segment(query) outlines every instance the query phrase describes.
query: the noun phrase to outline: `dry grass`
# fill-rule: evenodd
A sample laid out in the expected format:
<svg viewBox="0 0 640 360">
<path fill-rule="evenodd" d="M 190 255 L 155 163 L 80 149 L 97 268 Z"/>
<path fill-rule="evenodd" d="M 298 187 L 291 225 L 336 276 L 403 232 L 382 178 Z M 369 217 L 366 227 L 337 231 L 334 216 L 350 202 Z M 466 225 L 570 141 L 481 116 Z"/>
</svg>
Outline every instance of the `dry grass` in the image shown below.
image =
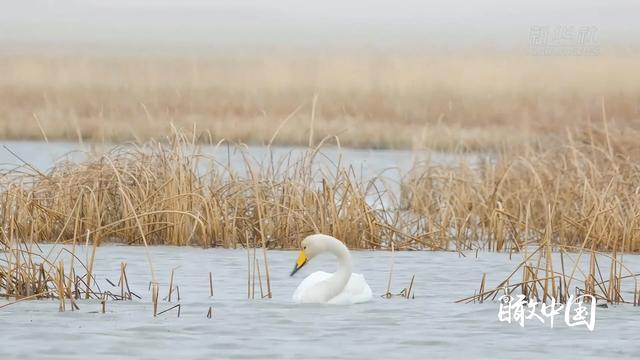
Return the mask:
<svg viewBox="0 0 640 360">
<path fill-rule="evenodd" d="M 617 252 L 609 253 L 603 253 L 590 249 L 562 246 L 554 248 L 558 251 L 554 254 L 550 244 L 544 244 L 529 253 L 524 252 L 522 261 L 507 278 L 503 280 L 494 288 L 486 290 L 486 274 L 483 275 L 479 290 L 476 295 L 457 301 L 464 302 L 494 300 L 502 295 L 522 294 L 526 302 L 533 301 L 549 304 L 553 302 L 567 304 L 571 296 L 591 295 L 598 302 L 613 304 L 631 304 L 635 306 L 640 306 L 640 292 L 638 288 L 639 273 L 634 272 L 624 264 L 622 254 Z"/>
<path fill-rule="evenodd" d="M 14 298 L 18 301 L 33 299 L 52 298 L 59 299 L 59 311 L 65 311 L 67 298 L 72 311 L 78 309 L 76 301 L 80 299 L 100 299 L 104 301 L 108 298 L 115 300 L 122 300 L 131 299 L 131 292 L 119 296 L 106 291 L 102 291 L 95 280 L 92 272 L 95 253 L 95 243 L 93 249 L 93 255 L 85 261 L 78 258 L 75 253 L 75 243 L 71 250 L 65 248 L 53 249 L 45 254 L 32 239 L 28 239 L 9 241 L 5 239 L 0 244 L 0 289 L 0 297 L 9 298 Z M 128 286 L 127 280 L 121 280 L 123 289 Z M 12 235 L 13 227 L 7 228 Z M 13 303 L 6 303 L 0 307 L 11 305 Z M 126 279 L 126 275 L 123 269 L 124 279 Z M 64 259 L 69 259 L 65 265 Z"/>
<path fill-rule="evenodd" d="M 330 234 L 355 249 L 385 249 L 394 244 L 397 249 L 417 248 L 463 250 L 483 248 L 499 251 L 520 251 L 528 246 L 547 244 L 605 251 L 640 252 L 640 170 L 636 160 L 640 154 L 633 140 L 638 135 L 629 129 L 623 134 L 591 128 L 582 134 L 569 134 L 565 143 L 549 148 L 532 146 L 521 153 L 497 153 L 478 164 L 461 163 L 443 166 L 418 163 L 403 179 L 400 197 L 381 179 L 362 180 L 339 160 L 327 167 L 316 167 L 314 158 L 321 156 L 321 146 L 312 148 L 299 158 L 288 155 L 277 159 L 270 153 L 262 160 L 253 159 L 243 151 L 243 164 L 221 164 L 217 159 L 201 155 L 193 139 L 178 134 L 165 143 L 153 141 L 142 146 L 120 146 L 101 156 L 92 155 L 78 163 L 59 163 L 45 174 L 25 166 L 0 173 L 0 221 L 3 242 L 21 239 L 70 243 L 81 240 L 88 233 L 94 242 L 114 241 L 148 245 L 158 244 L 236 247 L 295 248 L 305 235 L 318 232 Z"/>
<path fill-rule="evenodd" d="M 476 166 L 462 163 L 452 167 L 441 167 L 425 164 L 415 167 L 406 179 L 403 189 L 403 206 L 411 211 L 424 231 L 433 235 L 431 239 L 439 241 L 442 247 L 454 246 L 460 249 L 483 248 L 500 251 L 520 251 L 526 247 L 547 244 L 605 251 L 640 252 L 640 168 L 638 164 L 639 152 L 634 140 L 639 134 L 628 128 L 624 135 L 591 129 L 581 134 L 570 134 L 565 144 L 549 148 L 530 148 L 521 154 L 503 153 Z"/>
<path fill-rule="evenodd" d="M 100 244 L 113 241 L 144 245 L 163 244 L 254 248 L 248 252 L 248 298 L 271 297 L 266 254 L 261 263 L 255 248 L 295 248 L 305 235 L 316 232 L 331 234 L 355 249 L 482 249 L 523 253 L 523 260 L 512 275 L 488 291 L 484 275 L 479 294 L 464 300 L 483 301 L 506 291 L 520 291 L 529 298 L 566 300 L 572 288 L 611 303 L 640 303 L 636 284 L 632 301 L 623 295 L 621 281 L 637 277 L 622 264 L 621 252 L 640 252 L 640 149 L 637 144 L 640 125 L 640 63 L 636 54 L 575 58 L 533 58 L 514 54 L 501 56 L 412 54 L 394 55 L 367 54 L 304 56 L 288 54 L 212 57 L 199 59 L 2 56 L 0 62 L 6 76 L 0 77 L 0 138 L 73 139 L 108 141 L 158 138 L 177 127 L 198 130 L 192 138 L 178 133 L 168 139 L 116 147 L 102 156 L 90 155 L 85 161 L 58 164 L 43 174 L 27 165 L 0 172 L 0 295 L 22 299 L 57 297 L 61 310 L 78 298 L 125 299 L 126 266 L 121 267 L 120 296 L 101 291 L 92 277 L 93 258 L 64 267 L 59 254 L 36 256 L 37 242 Z M 354 170 L 339 162 L 321 172 L 313 165 L 322 148 L 310 147 L 304 156 L 257 161 L 246 154 L 240 167 L 198 155 L 197 144 L 224 140 L 254 143 L 312 144 L 337 134 L 342 144 L 359 147 L 391 147 L 494 151 L 480 164 L 457 163 L 445 166 L 418 164 L 403 178 L 401 195 L 392 197 L 384 181 L 359 179 Z M 152 277 L 154 314 L 158 314 L 158 284 Z M 610 259 L 609 271 L 604 276 L 598 262 L 603 256 Z M 560 252 L 563 266 L 554 265 L 552 252 Z M 590 258 L 586 271 L 578 262 L 581 256 Z M 404 294 L 411 295 L 413 279 Z M 592 126 L 605 118 L 603 127 Z"/>
<path fill-rule="evenodd" d="M 3 75 L 0 79 L 0 138 L 41 139 L 44 132 L 50 139 L 79 139 L 98 141 L 143 140 L 162 137 L 171 131 L 171 125 L 211 133 L 215 141 L 222 139 L 247 143 L 267 143 L 283 120 L 294 113 L 277 138 L 277 143 L 304 145 L 308 143 L 313 97 L 317 95 L 314 129 L 316 139 L 338 135 L 344 145 L 357 147 L 486 150 L 527 143 L 533 139 L 561 137 L 566 128 L 581 128 L 600 116 L 602 98 L 606 103 L 611 127 L 640 127 L 638 100 L 640 96 L 640 62 L 636 53 L 611 53 L 590 57 L 534 57 L 512 53 L 488 55 L 477 52 L 451 55 L 413 52 L 379 53 L 332 53 L 307 55 L 275 51 L 269 54 L 214 54 L 196 57 L 71 56 L 2 55 L 0 59 Z"/>
<path fill-rule="evenodd" d="M 407 177 L 403 185 L 402 204 L 416 219 L 425 233 L 433 234 L 426 239 L 445 247 L 516 252 L 522 254 L 523 260 L 510 275 L 488 291 L 484 273 L 478 292 L 460 302 L 493 300 L 502 295 L 523 294 L 526 302 L 534 300 L 548 304 L 553 301 L 566 304 L 570 296 L 591 295 L 600 301 L 612 304 L 626 303 L 640 306 L 639 275 L 623 264 L 623 252 L 640 252 L 640 181 L 639 150 L 635 140 L 640 134 L 631 129 L 621 132 L 611 132 L 606 121 L 601 130 L 589 128 L 580 133 L 569 133 L 565 142 L 552 147 L 531 146 L 521 153 L 501 153 L 476 165 L 461 163 L 454 166 L 441 167 L 424 164 L 416 166 Z"/>
<path fill-rule="evenodd" d="M 142 146 L 120 146 L 101 156 L 90 156 L 79 163 L 59 163 L 44 174 L 26 165 L 0 173 L 0 248 L 7 258 L 0 265 L 0 287 L 7 296 L 56 298 L 74 300 L 82 282 L 85 296 L 104 297 L 99 289 L 91 290 L 91 260 L 86 262 L 86 275 L 79 277 L 64 268 L 57 257 L 34 260 L 30 248 L 40 241 L 73 244 L 90 240 L 94 246 L 113 241 L 144 245 L 157 244 L 244 247 L 248 249 L 248 298 L 271 297 L 266 248 L 296 248 L 300 239 L 313 232 L 328 233 L 344 241 L 351 249 L 447 249 L 459 251 L 473 249 L 518 252 L 525 258 L 511 276 L 489 291 L 484 276 L 479 294 L 466 300 L 484 300 L 498 295 L 506 288 L 545 301 L 552 297 L 564 302 L 573 289 L 612 303 L 638 303 L 637 286 L 632 299 L 623 296 L 621 281 L 638 277 L 623 265 L 621 253 L 640 251 L 640 169 L 637 160 L 640 153 L 634 140 L 639 135 L 629 128 L 623 134 L 608 129 L 607 121 L 601 129 L 591 127 L 580 133 L 568 133 L 566 141 L 550 148 L 534 144 L 519 153 L 496 153 L 477 165 L 461 163 L 444 166 L 418 164 L 403 178 L 400 196 L 386 196 L 391 192 L 379 178 L 363 181 L 339 161 L 322 170 L 313 164 L 315 158 L 321 155 L 321 146 L 309 148 L 301 158 L 268 156 L 261 162 L 245 154 L 242 166 L 218 163 L 217 159 L 198 155 L 197 142 L 178 133 L 165 142 L 152 141 Z M 597 256 L 611 258 L 608 275 L 603 277 Z M 553 264 L 554 251 L 562 255 L 562 267 Z M 589 270 L 585 270 L 578 259 L 589 256 Z M 262 261 L 256 248 L 263 248 Z M 157 314 L 157 294 L 153 306 Z"/>
<path fill-rule="evenodd" d="M 354 170 L 337 163 L 322 171 L 313 165 L 319 149 L 313 147 L 299 159 L 289 155 L 279 159 L 268 157 L 264 162 L 253 159 L 245 153 L 243 167 L 220 164 L 215 159 L 199 155 L 192 141 L 178 135 L 166 143 L 151 142 L 143 146 L 120 146 L 101 156 L 94 156 L 79 163 L 59 163 L 45 174 L 29 168 L 11 169 L 2 174 L 0 221 L 3 241 L 8 243 L 13 239 L 28 239 L 68 243 L 79 241 L 88 233 L 94 243 L 113 241 L 147 245 L 160 244 L 236 247 L 295 248 L 305 235 L 318 232 L 330 234 L 342 240 L 351 248 L 383 248 L 393 241 L 402 246 L 431 246 L 404 232 L 401 218 L 386 211 L 382 205 L 384 190 L 374 186 L 376 179 L 365 182 L 359 181 Z"/>
</svg>

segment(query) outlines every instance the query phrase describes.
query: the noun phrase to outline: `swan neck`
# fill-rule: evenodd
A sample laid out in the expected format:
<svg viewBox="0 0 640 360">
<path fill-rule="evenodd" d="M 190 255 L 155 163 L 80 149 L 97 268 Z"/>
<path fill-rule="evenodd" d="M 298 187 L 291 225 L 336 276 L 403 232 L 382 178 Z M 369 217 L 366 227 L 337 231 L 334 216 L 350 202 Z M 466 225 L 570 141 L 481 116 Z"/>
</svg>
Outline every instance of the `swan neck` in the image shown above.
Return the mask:
<svg viewBox="0 0 640 360">
<path fill-rule="evenodd" d="M 337 295 L 343 291 L 350 279 L 352 272 L 352 262 L 350 253 L 346 246 L 337 240 L 333 239 L 327 249 L 337 258 L 337 270 L 328 281 L 330 285 L 331 291 L 330 297 L 329 299 Z"/>
</svg>

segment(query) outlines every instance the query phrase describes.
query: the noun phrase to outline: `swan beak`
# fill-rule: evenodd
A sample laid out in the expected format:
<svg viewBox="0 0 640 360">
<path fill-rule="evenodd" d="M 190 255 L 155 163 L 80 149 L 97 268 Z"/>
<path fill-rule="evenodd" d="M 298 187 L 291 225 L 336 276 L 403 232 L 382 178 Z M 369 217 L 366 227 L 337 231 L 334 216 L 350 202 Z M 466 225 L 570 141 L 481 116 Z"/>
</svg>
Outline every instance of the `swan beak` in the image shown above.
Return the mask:
<svg viewBox="0 0 640 360">
<path fill-rule="evenodd" d="M 308 260 L 303 250 L 301 250 L 293 270 L 290 275 L 291 276 L 292 276 L 307 263 Z"/>
</svg>

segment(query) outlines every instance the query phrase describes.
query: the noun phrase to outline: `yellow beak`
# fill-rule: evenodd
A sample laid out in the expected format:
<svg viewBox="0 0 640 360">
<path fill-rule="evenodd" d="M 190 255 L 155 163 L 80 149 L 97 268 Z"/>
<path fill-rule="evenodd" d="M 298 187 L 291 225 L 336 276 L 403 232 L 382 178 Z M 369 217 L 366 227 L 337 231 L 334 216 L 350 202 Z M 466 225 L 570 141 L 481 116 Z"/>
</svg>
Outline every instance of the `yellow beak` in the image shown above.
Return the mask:
<svg viewBox="0 0 640 360">
<path fill-rule="evenodd" d="M 290 275 L 291 276 L 292 276 L 301 268 L 306 264 L 308 260 L 303 250 L 301 250 L 293 270 Z"/>
</svg>

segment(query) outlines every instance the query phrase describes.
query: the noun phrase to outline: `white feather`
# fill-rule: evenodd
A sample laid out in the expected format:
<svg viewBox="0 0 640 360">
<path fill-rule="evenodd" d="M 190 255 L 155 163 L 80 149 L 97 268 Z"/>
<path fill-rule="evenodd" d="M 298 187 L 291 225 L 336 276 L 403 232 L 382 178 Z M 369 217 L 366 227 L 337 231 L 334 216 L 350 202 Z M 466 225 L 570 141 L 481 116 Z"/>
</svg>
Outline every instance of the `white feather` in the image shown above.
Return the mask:
<svg viewBox="0 0 640 360">
<path fill-rule="evenodd" d="M 319 292 L 313 290 L 322 288 L 322 282 L 329 278 L 334 274 L 321 271 L 316 271 L 308 276 L 299 284 L 292 297 L 294 302 L 299 303 L 323 303 L 343 305 L 367 302 L 372 299 L 372 292 L 363 275 L 361 274 L 352 274 L 345 288 L 336 296 L 326 301 Z"/>
</svg>

